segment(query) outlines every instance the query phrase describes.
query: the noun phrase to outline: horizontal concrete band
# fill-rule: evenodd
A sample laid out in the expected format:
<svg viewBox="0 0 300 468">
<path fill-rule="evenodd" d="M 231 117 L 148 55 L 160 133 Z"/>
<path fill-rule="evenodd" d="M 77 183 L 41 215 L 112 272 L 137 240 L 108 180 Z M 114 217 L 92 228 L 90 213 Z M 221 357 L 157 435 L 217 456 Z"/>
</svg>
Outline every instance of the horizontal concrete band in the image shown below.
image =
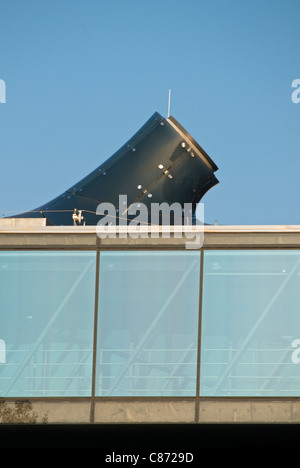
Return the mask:
<svg viewBox="0 0 300 468">
<path fill-rule="evenodd" d="M 199 400 L 191 398 L 187 400 L 168 399 L 164 401 L 135 400 L 106 400 L 93 402 L 86 400 L 34 400 L 30 401 L 30 410 L 24 411 L 24 420 L 18 420 L 19 423 L 64 424 L 82 424 L 97 423 L 101 424 L 124 423 L 193 423 L 300 423 L 300 400 L 295 399 L 269 400 L 249 399 L 211 400 Z M 6 408 L 12 411 L 8 414 L 13 415 L 15 404 L 11 399 L 5 402 Z M 15 421 L 1 419 L 0 423 L 10 423 Z"/>
<path fill-rule="evenodd" d="M 0 226 L 0 249 L 29 249 L 39 248 L 52 249 L 59 248 L 82 249 L 143 249 L 185 249 L 198 235 L 199 237 L 194 246 L 188 247 L 193 249 L 202 248 L 232 248 L 300 248 L 300 226 L 212 226 L 201 228 L 197 231 L 173 232 L 158 230 L 153 233 L 149 232 L 138 234 L 132 230 L 122 234 L 117 233 L 114 238 L 111 234 L 104 238 L 100 238 L 99 233 L 96 226 L 73 226 L 69 227 L 59 226 L 16 226 Z"/>
</svg>

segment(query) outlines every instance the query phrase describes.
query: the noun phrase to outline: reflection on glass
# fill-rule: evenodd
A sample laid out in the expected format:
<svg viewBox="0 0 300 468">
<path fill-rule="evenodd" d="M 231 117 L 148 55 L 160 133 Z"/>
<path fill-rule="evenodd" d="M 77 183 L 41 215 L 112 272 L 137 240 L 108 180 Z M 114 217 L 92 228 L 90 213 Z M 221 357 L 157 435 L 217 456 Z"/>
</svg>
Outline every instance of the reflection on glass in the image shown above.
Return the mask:
<svg viewBox="0 0 300 468">
<path fill-rule="evenodd" d="M 199 296 L 200 252 L 153 252 L 100 252 L 100 271 L 96 395 L 101 396 L 194 396 L 196 389 L 196 368 Z"/>
<path fill-rule="evenodd" d="M 300 305 L 300 251 L 206 251 L 204 258 L 204 270 L 201 351 L 200 396 L 300 396 L 300 347 Z"/>
<path fill-rule="evenodd" d="M 0 252 L 0 397 L 57 396 L 89 396 L 91 392 L 94 305 L 95 291 L 95 270 L 96 256 L 95 252 L 60 252 L 54 251 L 26 252 Z"/>
</svg>

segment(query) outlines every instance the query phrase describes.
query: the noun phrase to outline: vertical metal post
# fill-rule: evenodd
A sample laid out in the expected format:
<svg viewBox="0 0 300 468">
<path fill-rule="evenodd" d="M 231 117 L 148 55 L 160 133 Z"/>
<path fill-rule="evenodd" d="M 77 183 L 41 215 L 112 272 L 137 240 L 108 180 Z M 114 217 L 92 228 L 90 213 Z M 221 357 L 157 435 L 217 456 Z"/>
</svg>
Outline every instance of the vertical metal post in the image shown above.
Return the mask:
<svg viewBox="0 0 300 468">
<path fill-rule="evenodd" d="M 200 394 L 200 370 L 201 348 L 201 336 L 202 314 L 202 310 L 203 288 L 203 274 L 204 256 L 204 252 L 203 247 L 200 252 L 200 267 L 199 290 L 199 304 L 198 327 L 198 336 L 197 357 L 196 392 L 196 396 L 195 419 L 195 423 L 199 422 L 200 400 L 199 398 Z"/>
<path fill-rule="evenodd" d="M 96 262 L 95 288 L 95 299 L 94 322 L 94 327 L 93 348 L 92 371 L 92 375 L 91 398 L 90 421 L 93 424 L 95 417 L 95 399 L 96 377 L 96 366 L 97 344 L 98 317 L 98 307 L 99 285 L 99 280 L 100 258 L 100 248 L 97 241 Z"/>
</svg>

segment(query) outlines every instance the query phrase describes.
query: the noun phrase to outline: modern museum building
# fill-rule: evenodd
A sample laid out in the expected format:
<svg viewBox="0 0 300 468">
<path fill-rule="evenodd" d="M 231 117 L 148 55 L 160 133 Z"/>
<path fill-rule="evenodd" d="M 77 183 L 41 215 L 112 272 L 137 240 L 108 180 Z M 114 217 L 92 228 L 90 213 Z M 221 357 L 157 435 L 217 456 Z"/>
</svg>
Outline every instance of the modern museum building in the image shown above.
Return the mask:
<svg viewBox="0 0 300 468">
<path fill-rule="evenodd" d="M 50 202 L 32 211 L 0 220 L 0 422 L 41 422 L 49 424 L 164 423 L 300 423 L 300 226 L 227 226 L 200 224 L 195 221 L 196 209 L 205 193 L 219 182 L 213 174 L 218 168 L 208 155 L 173 117 L 163 118 L 156 112 L 126 144 L 92 173 Z M 175 203 L 189 208 L 190 217 L 181 211 L 166 223 L 160 216 L 148 232 L 149 218 L 136 220 L 134 214 L 155 204 L 171 206 Z M 126 194 L 126 208 L 118 204 L 121 194 Z M 116 208 L 114 216 L 109 212 L 110 206 Z"/>
</svg>

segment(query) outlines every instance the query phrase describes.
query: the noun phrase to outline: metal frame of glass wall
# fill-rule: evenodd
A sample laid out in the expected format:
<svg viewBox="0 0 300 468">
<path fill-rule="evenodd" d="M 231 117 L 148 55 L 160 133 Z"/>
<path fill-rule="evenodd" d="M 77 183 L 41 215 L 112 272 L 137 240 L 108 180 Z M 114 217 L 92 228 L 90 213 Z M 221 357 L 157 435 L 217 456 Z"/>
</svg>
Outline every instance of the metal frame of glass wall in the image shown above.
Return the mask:
<svg viewBox="0 0 300 468">
<path fill-rule="evenodd" d="M 272 401 L 297 402 L 300 395 L 300 381 L 298 376 L 300 333 L 298 338 L 298 296 L 300 289 L 300 230 L 262 228 L 237 231 L 231 228 L 211 227 L 205 234 L 205 245 L 199 250 L 186 251 L 182 239 L 140 239 L 128 243 L 128 239 L 100 240 L 91 229 L 56 230 L 48 227 L 40 232 L 1 232 L 2 278 L 0 286 L 4 314 L 1 329 L 11 333 L 9 338 L 0 335 L 0 364 L 2 368 L 1 399 L 8 401 L 27 399 L 34 401 L 82 401 L 90 403 L 88 421 L 97 421 L 97 410 L 103 412 L 103 403 L 125 405 L 129 403 L 182 402 L 183 406 L 193 403 L 191 420 L 201 421 L 201 407 L 208 414 L 212 402 L 224 405 L 228 402 Z M 15 349 L 11 366 L 7 366 L 10 347 L 17 345 L 18 335 L 23 337 L 23 350 Z M 12 313 L 23 309 L 24 313 L 17 317 Z M 45 281 L 49 289 L 47 295 L 43 289 Z M 13 272 L 19 273 L 17 281 Z"/>
</svg>

